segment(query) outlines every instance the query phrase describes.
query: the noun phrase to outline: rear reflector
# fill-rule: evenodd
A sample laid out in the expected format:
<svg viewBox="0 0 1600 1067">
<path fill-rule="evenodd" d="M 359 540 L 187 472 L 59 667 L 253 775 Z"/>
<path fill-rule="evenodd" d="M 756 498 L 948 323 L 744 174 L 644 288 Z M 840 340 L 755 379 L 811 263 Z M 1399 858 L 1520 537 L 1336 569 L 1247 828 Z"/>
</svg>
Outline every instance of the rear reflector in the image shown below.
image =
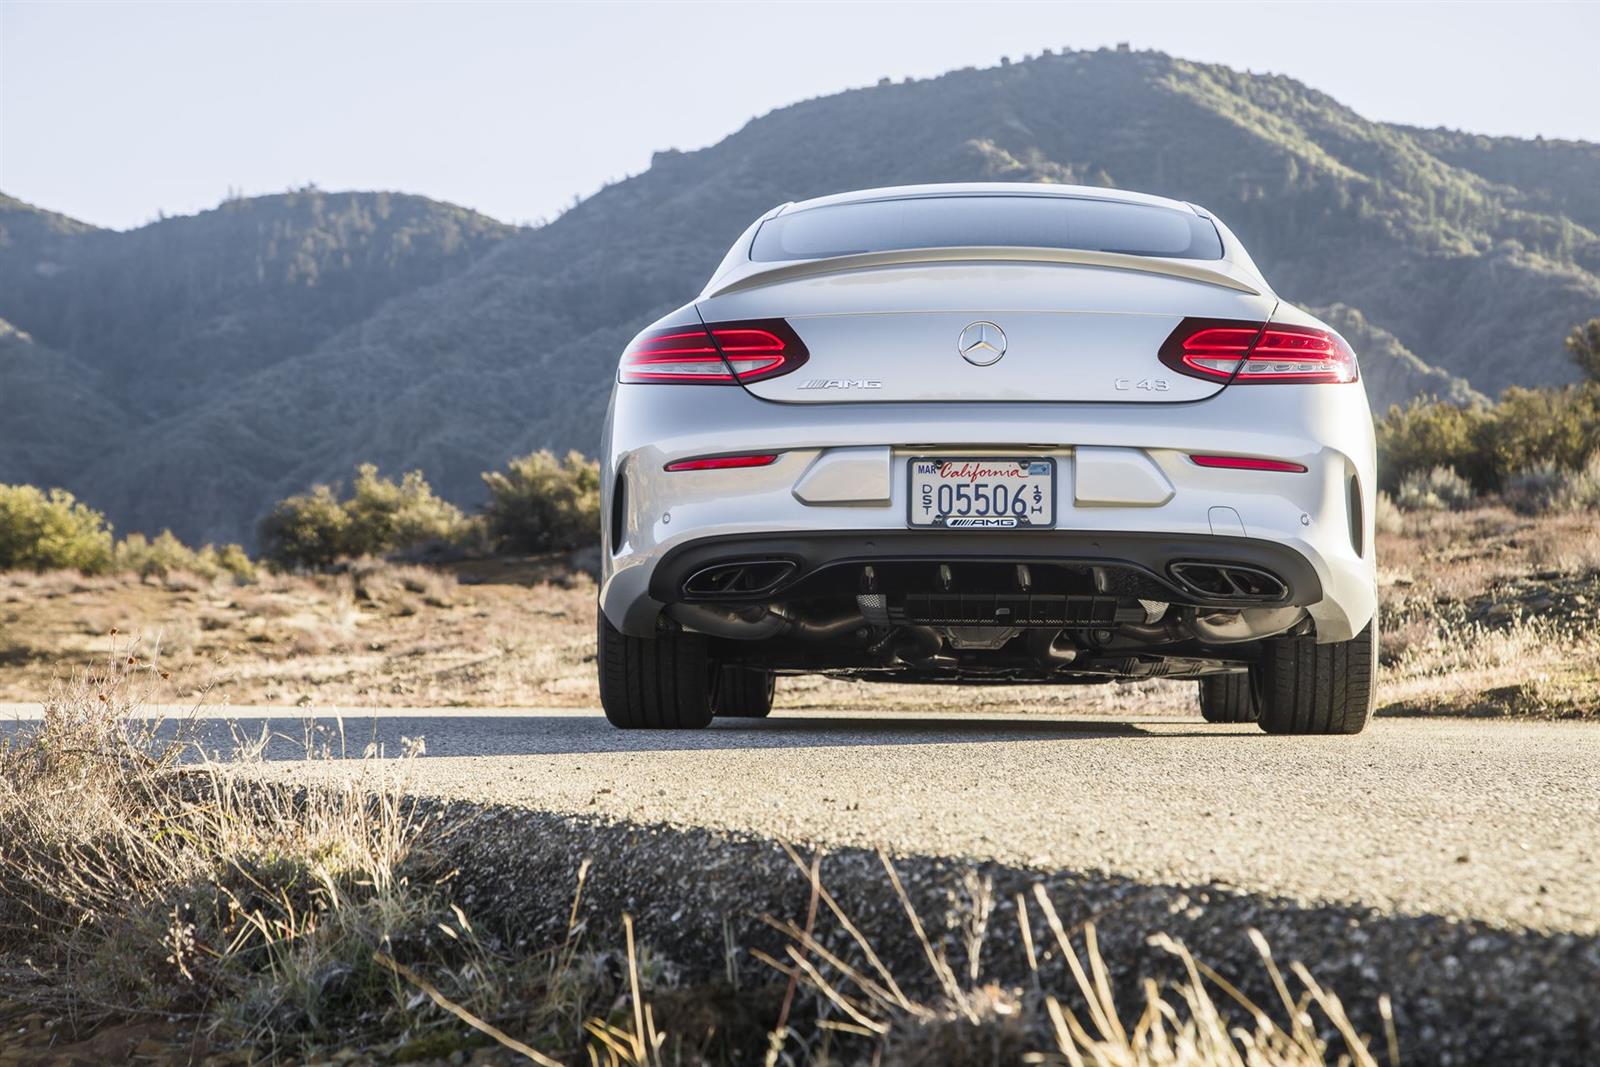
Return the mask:
<svg viewBox="0 0 1600 1067">
<path fill-rule="evenodd" d="M 1211 468 L 1298 473 L 1305 473 L 1308 468 L 1301 464 L 1286 461 L 1237 456 L 1215 455 L 1190 455 L 1191 461 L 1199 466 Z"/>
<path fill-rule="evenodd" d="M 664 469 L 669 472 L 695 471 L 759 467 L 769 465 L 776 461 L 778 454 L 751 454 L 708 457 L 678 461 L 666 465 Z"/>
<path fill-rule="evenodd" d="M 732 384 L 757 381 L 791 372 L 806 361 L 809 352 L 785 321 L 774 319 L 664 328 L 643 333 L 631 343 L 622 358 L 618 380 L 625 383 Z"/>
<path fill-rule="evenodd" d="M 1159 355 L 1162 363 L 1176 371 L 1195 378 L 1238 384 L 1296 383 L 1307 384 L 1337 384 L 1357 381 L 1359 375 L 1354 354 L 1341 337 L 1334 332 L 1308 327 L 1244 321 L 1186 318 L 1162 345 Z"/>
</svg>

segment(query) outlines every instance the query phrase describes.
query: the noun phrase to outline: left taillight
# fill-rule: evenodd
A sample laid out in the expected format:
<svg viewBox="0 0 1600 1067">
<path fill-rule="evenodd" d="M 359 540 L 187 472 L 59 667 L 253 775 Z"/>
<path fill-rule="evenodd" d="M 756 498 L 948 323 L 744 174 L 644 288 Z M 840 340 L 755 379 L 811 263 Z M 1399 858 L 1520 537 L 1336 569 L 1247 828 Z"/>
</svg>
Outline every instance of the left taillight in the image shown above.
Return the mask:
<svg viewBox="0 0 1600 1067">
<path fill-rule="evenodd" d="M 1160 349 L 1159 357 L 1164 365 L 1191 377 L 1235 384 L 1270 384 L 1275 383 L 1334 384 L 1355 382 L 1359 375 L 1354 353 L 1337 333 L 1310 327 L 1233 320 L 1187 319 L 1179 324 Z"/>
<path fill-rule="evenodd" d="M 636 338 L 624 353 L 619 370 L 619 381 L 627 383 L 653 383 L 727 385 L 758 381 L 789 373 L 804 363 L 809 355 L 804 345 L 789 325 L 781 319 L 773 319 L 672 327 L 648 331 Z"/>
</svg>

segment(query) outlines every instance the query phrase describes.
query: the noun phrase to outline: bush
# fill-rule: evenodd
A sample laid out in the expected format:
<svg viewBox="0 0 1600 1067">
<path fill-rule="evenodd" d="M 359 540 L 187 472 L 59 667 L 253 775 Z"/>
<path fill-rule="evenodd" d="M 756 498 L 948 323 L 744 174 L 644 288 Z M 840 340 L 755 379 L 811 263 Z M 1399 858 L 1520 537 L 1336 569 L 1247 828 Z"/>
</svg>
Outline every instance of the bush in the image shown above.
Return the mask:
<svg viewBox="0 0 1600 1067">
<path fill-rule="evenodd" d="M 1376 421 L 1376 431 L 1380 482 L 1385 489 L 1393 492 L 1408 475 L 1441 466 L 1467 472 L 1470 477 L 1482 484 L 1493 475 L 1482 461 L 1480 441 L 1483 426 L 1493 417 L 1489 408 L 1458 406 L 1447 402 L 1418 400 L 1403 408 L 1393 405 L 1386 416 Z"/>
<path fill-rule="evenodd" d="M 87 573 L 105 572 L 112 563 L 112 533 L 102 514 L 78 502 L 71 494 L 59 489 L 44 491 L 29 485 L 0 485 L 0 569 L 26 569 L 40 571 L 55 569 L 74 569 Z"/>
<path fill-rule="evenodd" d="M 1378 492 L 1376 499 L 1374 518 L 1376 532 L 1392 535 L 1397 535 L 1403 532 L 1404 526 L 1403 516 L 1391 495 L 1384 492 Z"/>
<path fill-rule="evenodd" d="M 113 555 L 113 568 L 120 572 L 132 572 L 146 578 L 163 578 L 174 573 L 191 573 L 207 578 L 215 578 L 225 573 L 240 582 L 254 581 L 255 566 L 242 547 L 236 544 L 228 544 L 219 549 L 209 544 L 198 550 L 186 546 L 168 530 L 164 531 L 151 541 L 138 533 L 130 534 L 116 545 Z"/>
<path fill-rule="evenodd" d="M 1600 316 L 1575 327 L 1564 343 L 1573 362 L 1588 379 L 1600 382 Z"/>
<path fill-rule="evenodd" d="M 217 550 L 208 545 L 204 551 L 214 553 L 216 565 L 221 572 L 229 574 L 239 582 L 253 582 L 256 577 L 256 566 L 242 546 L 235 543 L 227 543 Z"/>
<path fill-rule="evenodd" d="M 1600 382 L 1557 389 L 1509 388 L 1495 406 L 1463 407 L 1441 401 L 1416 401 L 1404 408 L 1394 407 L 1376 425 L 1381 487 L 1394 492 L 1406 478 L 1440 467 L 1453 468 L 1483 492 L 1507 488 L 1514 476 L 1547 464 L 1566 469 L 1579 469 L 1590 454 L 1600 449 Z"/>
<path fill-rule="evenodd" d="M 263 558 L 281 566 L 293 568 L 320 568 L 330 565 L 346 553 L 350 519 L 331 487 L 317 484 L 309 493 L 297 494 L 279 502 L 257 527 Z"/>
<path fill-rule="evenodd" d="M 376 556 L 429 543 L 457 541 L 465 536 L 470 525 L 458 508 L 436 496 L 420 471 L 407 472 L 398 483 L 380 476 L 376 465 L 364 464 L 358 468 L 351 498 L 341 501 L 335 489 L 323 484 L 279 502 L 257 528 L 264 558 L 283 568 L 326 568 L 341 558 Z"/>
<path fill-rule="evenodd" d="M 498 550 L 526 553 L 567 550 L 594 545 L 599 538 L 600 485 L 598 464 L 573 450 L 561 461 L 546 449 L 511 461 L 505 471 L 488 472 L 483 476 L 491 497 L 484 514 L 490 538 Z"/>
<path fill-rule="evenodd" d="M 419 469 L 405 473 L 399 483 L 380 477 L 376 465 L 364 464 L 359 467 L 351 499 L 342 506 L 349 520 L 346 530 L 346 555 L 379 555 L 397 549 L 432 542 L 449 542 L 459 537 L 466 521 L 458 508 L 436 496 Z"/>
<path fill-rule="evenodd" d="M 1462 510 L 1469 508 L 1476 502 L 1476 494 L 1471 484 L 1452 467 L 1436 466 L 1426 472 L 1409 474 L 1401 483 L 1395 502 L 1402 511 L 1429 511 Z"/>
<path fill-rule="evenodd" d="M 1600 450 L 1590 455 L 1583 466 L 1575 469 L 1562 467 L 1551 461 L 1524 469 L 1509 479 L 1505 495 L 1507 503 L 1523 514 L 1538 514 L 1546 512 L 1600 510 Z"/>
<path fill-rule="evenodd" d="M 1547 463 L 1572 470 L 1582 466 L 1590 454 L 1600 448 L 1600 383 L 1556 389 L 1507 389 L 1493 409 L 1493 417 L 1482 429 L 1482 457 L 1500 486 L 1505 484 L 1515 473 Z"/>
</svg>

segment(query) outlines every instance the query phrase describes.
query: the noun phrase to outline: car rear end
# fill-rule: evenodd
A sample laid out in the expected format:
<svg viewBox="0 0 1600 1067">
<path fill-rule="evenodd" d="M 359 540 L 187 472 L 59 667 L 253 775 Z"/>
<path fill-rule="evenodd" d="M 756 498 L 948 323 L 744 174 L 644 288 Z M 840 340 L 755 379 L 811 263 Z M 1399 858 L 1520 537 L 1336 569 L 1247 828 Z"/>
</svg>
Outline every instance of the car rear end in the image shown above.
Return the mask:
<svg viewBox="0 0 1600 1067">
<path fill-rule="evenodd" d="M 1365 633 L 1375 610 L 1370 508 L 1373 474 L 1371 421 L 1349 347 L 1321 322 L 1276 300 L 1225 228 L 1190 206 L 1132 200 L 1080 223 L 1075 249 L 1047 243 L 906 248 L 840 245 L 873 228 L 842 217 L 793 228 L 754 226 L 699 300 L 644 331 L 624 355 L 606 429 L 603 626 L 632 641 L 693 640 L 707 657 L 711 704 L 720 679 L 770 679 L 773 672 L 820 671 L 928 682 L 1091 681 L 1148 677 L 1245 677 L 1273 639 L 1335 645 Z M 952 239 L 982 224 L 1020 243 L 1039 213 L 986 193 L 958 205 L 918 203 L 903 220 L 894 196 L 888 226 L 924 227 L 947 211 Z M 1093 235 L 1126 231 L 1169 254 L 1129 253 Z M 1123 206 L 1161 208 L 1156 222 L 1127 216 Z"/>
</svg>

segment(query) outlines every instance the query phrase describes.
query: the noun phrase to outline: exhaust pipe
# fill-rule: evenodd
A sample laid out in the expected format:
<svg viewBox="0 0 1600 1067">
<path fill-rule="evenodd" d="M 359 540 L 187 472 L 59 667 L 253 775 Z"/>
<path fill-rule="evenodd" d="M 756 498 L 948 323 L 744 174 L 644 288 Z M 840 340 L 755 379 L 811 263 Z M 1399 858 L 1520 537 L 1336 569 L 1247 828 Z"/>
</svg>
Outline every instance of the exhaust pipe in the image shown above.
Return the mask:
<svg viewBox="0 0 1600 1067">
<path fill-rule="evenodd" d="M 846 613 L 830 619 L 811 619 L 792 614 L 784 608 L 756 604 L 742 609 L 700 604 L 679 603 L 668 606 L 665 610 L 670 617 L 690 629 L 712 636 L 738 640 L 752 641 L 790 635 L 806 640 L 827 640 L 846 636 L 867 625 L 860 613 Z"/>
<path fill-rule="evenodd" d="M 906 626 L 895 631 L 891 646 L 894 657 L 905 663 L 924 668 L 954 667 L 959 663 L 955 656 L 943 653 L 944 638 L 936 629 L 926 626 Z"/>
<path fill-rule="evenodd" d="M 1077 659 L 1078 649 L 1069 642 L 1065 647 L 1058 646 L 1057 641 L 1066 633 L 1060 630 L 1036 629 L 1028 631 L 1026 641 L 1029 652 L 1039 664 L 1049 670 L 1054 670 L 1070 665 Z"/>
</svg>

